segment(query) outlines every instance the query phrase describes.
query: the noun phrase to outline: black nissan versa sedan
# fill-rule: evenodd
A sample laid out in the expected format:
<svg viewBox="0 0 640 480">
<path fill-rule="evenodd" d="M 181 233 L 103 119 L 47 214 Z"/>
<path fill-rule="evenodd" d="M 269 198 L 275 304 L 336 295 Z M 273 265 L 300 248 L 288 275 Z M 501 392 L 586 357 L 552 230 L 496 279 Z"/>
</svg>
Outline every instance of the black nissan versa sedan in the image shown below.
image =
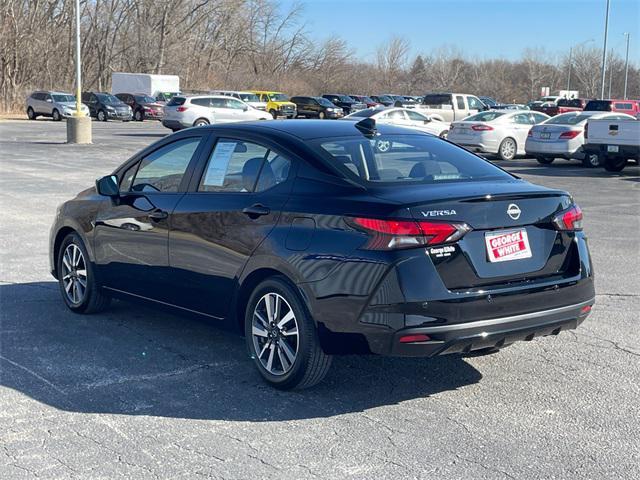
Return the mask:
<svg viewBox="0 0 640 480">
<path fill-rule="evenodd" d="M 533 185 L 442 139 L 430 135 L 365 119 L 360 122 L 286 121 L 231 124 L 191 128 L 169 136 L 140 151 L 111 174 L 60 206 L 51 233 L 51 265 L 65 303 L 73 312 L 90 313 L 106 308 L 112 296 L 142 299 L 232 324 L 244 332 L 251 358 L 266 381 L 281 389 L 309 387 L 325 377 L 333 354 L 360 353 L 426 357 L 457 352 L 492 351 L 516 342 L 575 328 L 587 317 L 594 302 L 593 273 L 579 209 L 568 193 Z M 376 140 L 389 139 L 392 148 L 382 153 L 374 148 Z"/>
</svg>

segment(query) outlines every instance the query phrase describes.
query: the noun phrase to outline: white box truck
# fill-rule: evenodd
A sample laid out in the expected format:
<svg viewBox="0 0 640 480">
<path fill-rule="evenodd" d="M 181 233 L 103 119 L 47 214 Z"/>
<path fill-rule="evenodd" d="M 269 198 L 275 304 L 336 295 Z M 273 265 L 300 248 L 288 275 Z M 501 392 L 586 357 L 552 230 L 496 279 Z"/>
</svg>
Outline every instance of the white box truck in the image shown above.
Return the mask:
<svg viewBox="0 0 640 480">
<path fill-rule="evenodd" d="M 166 102 L 173 96 L 180 93 L 179 77 L 176 75 L 164 75 L 133 73 L 128 73 L 114 72 L 112 75 L 112 94 L 124 93 L 135 94 L 145 94 L 154 98 L 159 102 Z"/>
</svg>

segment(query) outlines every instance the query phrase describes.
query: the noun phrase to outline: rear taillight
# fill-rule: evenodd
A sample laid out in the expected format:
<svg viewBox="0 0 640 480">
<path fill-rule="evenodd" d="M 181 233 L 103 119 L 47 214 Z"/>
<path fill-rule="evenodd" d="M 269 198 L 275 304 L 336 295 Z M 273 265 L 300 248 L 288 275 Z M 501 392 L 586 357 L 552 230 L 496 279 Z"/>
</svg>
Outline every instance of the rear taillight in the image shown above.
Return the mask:
<svg viewBox="0 0 640 480">
<path fill-rule="evenodd" d="M 176 111 L 179 112 L 183 112 L 187 110 L 189 108 L 184 106 L 180 106 L 176 108 Z"/>
<path fill-rule="evenodd" d="M 582 230 L 582 223 L 583 215 L 579 206 L 574 204 L 569 208 L 561 212 L 553 218 L 553 222 L 557 230 L 568 231 L 573 231 Z"/>
<path fill-rule="evenodd" d="M 477 124 L 479 125 L 474 125 L 470 128 L 475 131 L 490 131 L 494 128 L 488 125 L 487 125 Z"/>
<path fill-rule="evenodd" d="M 578 136 L 581 132 L 580 130 L 569 130 L 571 131 L 566 131 L 562 133 L 559 137 L 561 139 L 572 139 Z"/>
<path fill-rule="evenodd" d="M 466 223 L 448 222 L 435 222 L 404 220 L 387 220 L 356 217 L 358 218 L 348 218 L 347 222 L 356 228 L 367 232 L 370 238 L 364 248 L 372 250 L 390 250 L 429 246 L 457 241 L 472 229 Z"/>
</svg>

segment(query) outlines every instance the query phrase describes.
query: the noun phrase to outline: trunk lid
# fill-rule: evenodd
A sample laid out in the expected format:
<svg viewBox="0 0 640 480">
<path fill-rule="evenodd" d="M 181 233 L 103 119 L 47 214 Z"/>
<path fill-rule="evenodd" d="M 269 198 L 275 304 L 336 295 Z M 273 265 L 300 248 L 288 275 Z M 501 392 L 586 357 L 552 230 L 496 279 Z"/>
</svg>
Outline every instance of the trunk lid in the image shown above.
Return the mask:
<svg viewBox="0 0 640 480">
<path fill-rule="evenodd" d="M 573 275 L 576 268 L 574 261 L 578 254 L 574 251 L 573 232 L 561 232 L 556 230 L 552 221 L 557 214 L 570 206 L 572 201 L 568 193 L 536 186 L 523 181 L 516 180 L 503 182 L 479 182 L 424 186 L 418 189 L 409 187 L 398 192 L 382 194 L 389 199 L 393 198 L 403 204 L 401 210 L 418 221 L 463 222 L 472 228 L 464 237 L 444 250 L 442 246 L 430 247 L 426 249 L 445 285 L 451 290 L 475 288 L 525 282 L 555 275 Z M 491 261 L 489 251 L 492 238 L 513 233 L 526 239 L 528 256 L 502 261 Z M 423 190 L 422 200 L 417 190 Z"/>
</svg>

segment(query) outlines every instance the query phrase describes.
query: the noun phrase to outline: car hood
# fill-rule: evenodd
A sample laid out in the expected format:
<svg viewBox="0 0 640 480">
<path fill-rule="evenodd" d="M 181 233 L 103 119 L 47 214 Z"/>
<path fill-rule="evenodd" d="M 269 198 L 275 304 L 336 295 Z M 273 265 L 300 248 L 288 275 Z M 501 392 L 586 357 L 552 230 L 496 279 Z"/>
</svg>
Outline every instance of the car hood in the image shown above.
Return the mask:
<svg viewBox="0 0 640 480">
<path fill-rule="evenodd" d="M 75 108 L 76 106 L 76 102 L 57 102 L 62 106 L 71 108 Z M 87 108 L 85 104 L 81 103 L 81 108 Z"/>
</svg>

